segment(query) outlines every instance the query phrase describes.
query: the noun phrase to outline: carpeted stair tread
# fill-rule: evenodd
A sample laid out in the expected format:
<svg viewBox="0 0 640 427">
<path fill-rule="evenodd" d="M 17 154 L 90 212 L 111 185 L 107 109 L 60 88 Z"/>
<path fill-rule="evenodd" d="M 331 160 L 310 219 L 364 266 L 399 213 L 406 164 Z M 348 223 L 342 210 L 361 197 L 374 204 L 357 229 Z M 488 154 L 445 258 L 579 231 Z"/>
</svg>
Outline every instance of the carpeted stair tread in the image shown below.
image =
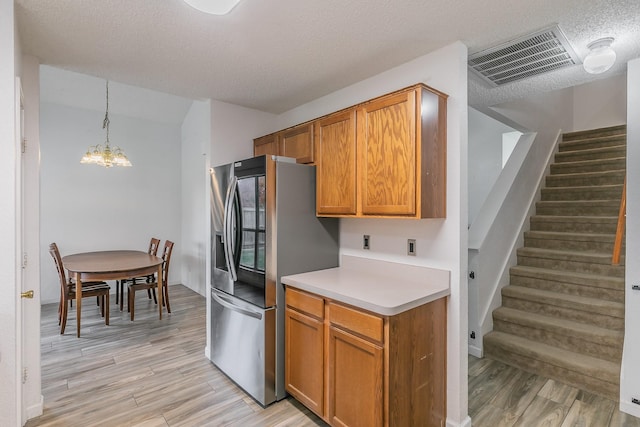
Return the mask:
<svg viewBox="0 0 640 427">
<path fill-rule="evenodd" d="M 612 135 L 619 135 L 626 134 L 627 125 L 623 123 L 623 125 L 619 125 L 602 128 L 586 130 L 579 131 L 569 132 L 563 134 L 563 142 L 572 141 L 584 139 L 588 139 L 600 137 L 604 137 Z"/>
<path fill-rule="evenodd" d="M 521 337 L 497 331 L 492 331 L 484 337 L 484 343 L 490 349 L 494 346 L 498 348 L 539 360 L 545 363 L 565 369 L 569 371 L 573 371 L 585 376 L 602 380 L 614 384 L 619 384 L 620 366 L 616 363 L 558 348 L 537 342 L 533 342 Z"/>
<path fill-rule="evenodd" d="M 584 148 L 602 147 L 609 146 L 624 145 L 626 142 L 626 133 L 622 133 L 618 134 L 614 134 L 605 136 L 587 136 L 583 138 L 566 141 L 564 140 L 559 143 L 559 151 L 572 151 Z"/>
<path fill-rule="evenodd" d="M 591 253 L 612 253 L 614 244 L 615 237 L 615 233 L 593 233 L 562 231 L 529 231 L 524 234 L 525 247 L 531 247 L 549 249 L 553 250 L 576 251 Z"/>
<path fill-rule="evenodd" d="M 622 145 L 618 146 L 597 148 L 592 148 L 570 151 L 557 152 L 554 157 L 555 162 L 559 163 L 586 160 L 611 159 L 612 158 L 622 157 L 626 155 L 626 145 Z"/>
<path fill-rule="evenodd" d="M 608 242 L 614 240 L 616 236 L 609 233 L 589 233 L 567 232 L 537 231 L 529 231 L 525 233 L 525 238 L 528 237 L 543 239 L 573 240 L 588 242 Z"/>
<path fill-rule="evenodd" d="M 605 170 L 603 171 L 573 173 L 548 175 L 545 182 L 548 187 L 576 187 L 580 186 L 589 187 L 595 185 L 603 185 L 620 184 L 624 182 L 624 178 L 626 174 L 626 170 Z"/>
<path fill-rule="evenodd" d="M 523 247 L 517 250 L 518 256 L 526 256 L 545 259 L 581 262 L 596 264 L 609 265 L 611 264 L 611 254 L 597 253 L 586 253 L 579 251 L 571 251 L 535 248 Z"/>
<path fill-rule="evenodd" d="M 619 346 L 623 339 L 624 332 L 608 329 L 570 320 L 557 318 L 505 307 L 500 307 L 494 311 L 494 322 L 500 321 L 507 322 L 540 330 L 551 332 L 570 337 L 580 337 L 582 341 L 614 346 Z"/>
<path fill-rule="evenodd" d="M 568 308 L 606 315 L 623 319 L 624 317 L 624 303 L 593 298 L 571 295 L 550 291 L 518 286 L 509 285 L 502 289 L 503 296 L 537 302 L 560 307 Z"/>
<path fill-rule="evenodd" d="M 535 231 L 566 232 L 586 232 L 615 234 L 617 227 L 618 216 L 592 216 L 586 215 L 582 216 L 554 215 L 535 215 L 530 218 L 530 230 Z"/>
<path fill-rule="evenodd" d="M 592 172 L 624 169 L 626 166 L 626 159 L 626 156 L 616 157 L 603 159 L 577 160 L 551 164 L 550 168 L 550 172 L 552 176 L 557 174 L 578 173 Z"/>
<path fill-rule="evenodd" d="M 510 268 L 510 274 L 519 276 L 551 281 L 596 287 L 600 287 L 613 290 L 623 290 L 625 281 L 624 278 L 599 275 L 587 273 L 553 270 L 528 266 L 518 265 Z"/>
<path fill-rule="evenodd" d="M 570 201 L 562 200 L 546 200 L 536 202 L 536 211 L 537 215 L 568 216 L 615 216 L 617 217 L 619 210 L 620 202 L 616 200 L 574 200 Z"/>
<path fill-rule="evenodd" d="M 580 201 L 613 200 L 619 202 L 623 189 L 623 183 L 619 184 L 614 184 L 594 186 L 586 186 L 546 187 L 541 190 L 541 201 Z"/>
</svg>

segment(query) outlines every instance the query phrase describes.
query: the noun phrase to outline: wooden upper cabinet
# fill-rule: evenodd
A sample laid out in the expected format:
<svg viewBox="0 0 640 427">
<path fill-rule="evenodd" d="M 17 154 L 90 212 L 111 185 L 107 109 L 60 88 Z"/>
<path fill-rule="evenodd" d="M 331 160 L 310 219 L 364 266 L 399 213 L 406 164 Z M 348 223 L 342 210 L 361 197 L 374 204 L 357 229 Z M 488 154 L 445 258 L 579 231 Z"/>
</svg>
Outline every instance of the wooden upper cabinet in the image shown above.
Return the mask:
<svg viewBox="0 0 640 427">
<path fill-rule="evenodd" d="M 315 123 L 316 163 L 316 178 L 317 182 L 316 201 L 317 215 L 355 215 L 357 206 L 356 191 L 356 121 L 355 108 L 346 111 L 333 114 L 325 118 L 319 120 Z"/>
<path fill-rule="evenodd" d="M 415 114 L 416 92 L 410 91 L 385 97 L 362 105 L 358 110 L 359 163 L 361 172 L 361 199 L 363 215 L 399 215 L 416 216 L 416 210 L 416 137 Z"/>
<path fill-rule="evenodd" d="M 314 146 L 313 123 L 306 123 L 281 131 L 278 143 L 278 155 L 282 156 L 295 158 L 298 163 L 314 163 Z"/>
<path fill-rule="evenodd" d="M 317 215 L 322 216 L 337 216 L 411 218 L 445 218 L 446 212 L 446 95 L 424 85 L 420 84 L 373 100 L 316 121 L 317 167 Z"/>
<path fill-rule="evenodd" d="M 277 132 L 272 134 L 268 135 L 254 139 L 254 157 L 265 155 L 278 155 L 278 136 Z"/>
</svg>

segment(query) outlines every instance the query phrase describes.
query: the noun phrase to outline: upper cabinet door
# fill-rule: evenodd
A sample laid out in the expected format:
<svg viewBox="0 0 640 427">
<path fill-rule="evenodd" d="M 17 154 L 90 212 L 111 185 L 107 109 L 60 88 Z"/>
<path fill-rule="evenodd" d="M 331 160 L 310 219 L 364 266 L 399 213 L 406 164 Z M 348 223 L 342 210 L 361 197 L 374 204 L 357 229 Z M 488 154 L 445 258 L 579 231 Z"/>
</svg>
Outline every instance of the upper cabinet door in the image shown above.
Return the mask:
<svg viewBox="0 0 640 427">
<path fill-rule="evenodd" d="M 278 155 L 277 132 L 272 134 L 268 135 L 254 139 L 254 157 L 265 155 Z"/>
<path fill-rule="evenodd" d="M 308 124 L 299 125 L 281 132 L 278 145 L 278 151 L 280 156 L 291 157 L 296 159 L 297 163 L 314 163 L 314 157 L 313 123 L 306 123 Z"/>
<path fill-rule="evenodd" d="M 362 215 L 393 215 L 416 216 L 416 161 L 417 157 L 416 140 L 416 91 L 412 90 L 376 99 L 363 105 L 358 108 L 358 143 Z"/>
<path fill-rule="evenodd" d="M 347 111 L 333 114 L 316 122 L 315 133 L 315 139 L 317 147 L 316 176 L 317 181 L 316 206 L 318 215 L 355 215 L 357 210 L 356 193 L 356 119 L 355 108 Z"/>
</svg>

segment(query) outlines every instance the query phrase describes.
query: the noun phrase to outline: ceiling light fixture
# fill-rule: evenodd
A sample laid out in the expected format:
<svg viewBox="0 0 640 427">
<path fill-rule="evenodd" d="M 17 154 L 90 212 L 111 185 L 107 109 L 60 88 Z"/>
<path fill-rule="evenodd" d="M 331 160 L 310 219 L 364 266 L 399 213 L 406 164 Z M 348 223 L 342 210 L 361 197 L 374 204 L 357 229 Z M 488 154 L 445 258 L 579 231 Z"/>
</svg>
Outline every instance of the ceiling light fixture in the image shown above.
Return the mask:
<svg viewBox="0 0 640 427">
<path fill-rule="evenodd" d="M 616 52 L 610 47 L 614 40 L 614 37 L 606 37 L 594 41 L 588 44 L 587 47 L 590 51 L 584 59 L 583 64 L 584 68 L 588 73 L 595 74 L 600 74 L 610 69 L 616 60 Z"/>
<path fill-rule="evenodd" d="M 240 0 L 184 0 L 187 4 L 194 8 L 198 10 L 209 14 L 218 15 L 224 15 L 228 13 L 238 4 Z"/>
<path fill-rule="evenodd" d="M 121 148 L 116 147 L 112 150 L 110 146 L 109 135 L 109 95 L 109 83 L 107 80 L 106 85 L 106 111 L 103 123 L 103 129 L 106 129 L 106 140 L 104 148 L 99 144 L 94 146 L 90 146 L 88 150 L 81 160 L 81 164 L 96 164 L 108 168 L 115 166 L 121 166 L 128 167 L 132 166 L 131 162 L 128 159 Z"/>
</svg>

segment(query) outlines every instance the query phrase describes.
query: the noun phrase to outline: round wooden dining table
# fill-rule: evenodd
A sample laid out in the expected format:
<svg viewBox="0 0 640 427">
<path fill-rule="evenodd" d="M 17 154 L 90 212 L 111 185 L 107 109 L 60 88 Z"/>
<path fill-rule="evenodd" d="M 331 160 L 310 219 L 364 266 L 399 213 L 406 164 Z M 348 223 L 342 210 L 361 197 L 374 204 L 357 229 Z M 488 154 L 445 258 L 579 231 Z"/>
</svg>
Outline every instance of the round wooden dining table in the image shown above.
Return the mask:
<svg viewBox="0 0 640 427">
<path fill-rule="evenodd" d="M 76 280 L 76 295 L 81 296 L 82 282 L 95 281 L 119 280 L 149 275 L 157 272 L 159 318 L 162 319 L 162 273 L 163 259 L 143 251 L 129 250 L 114 250 L 112 251 L 104 251 L 80 253 L 65 256 L 61 259 L 64 267 Z M 81 317 L 81 297 L 76 297 L 77 326 L 77 337 L 80 337 Z"/>
</svg>

